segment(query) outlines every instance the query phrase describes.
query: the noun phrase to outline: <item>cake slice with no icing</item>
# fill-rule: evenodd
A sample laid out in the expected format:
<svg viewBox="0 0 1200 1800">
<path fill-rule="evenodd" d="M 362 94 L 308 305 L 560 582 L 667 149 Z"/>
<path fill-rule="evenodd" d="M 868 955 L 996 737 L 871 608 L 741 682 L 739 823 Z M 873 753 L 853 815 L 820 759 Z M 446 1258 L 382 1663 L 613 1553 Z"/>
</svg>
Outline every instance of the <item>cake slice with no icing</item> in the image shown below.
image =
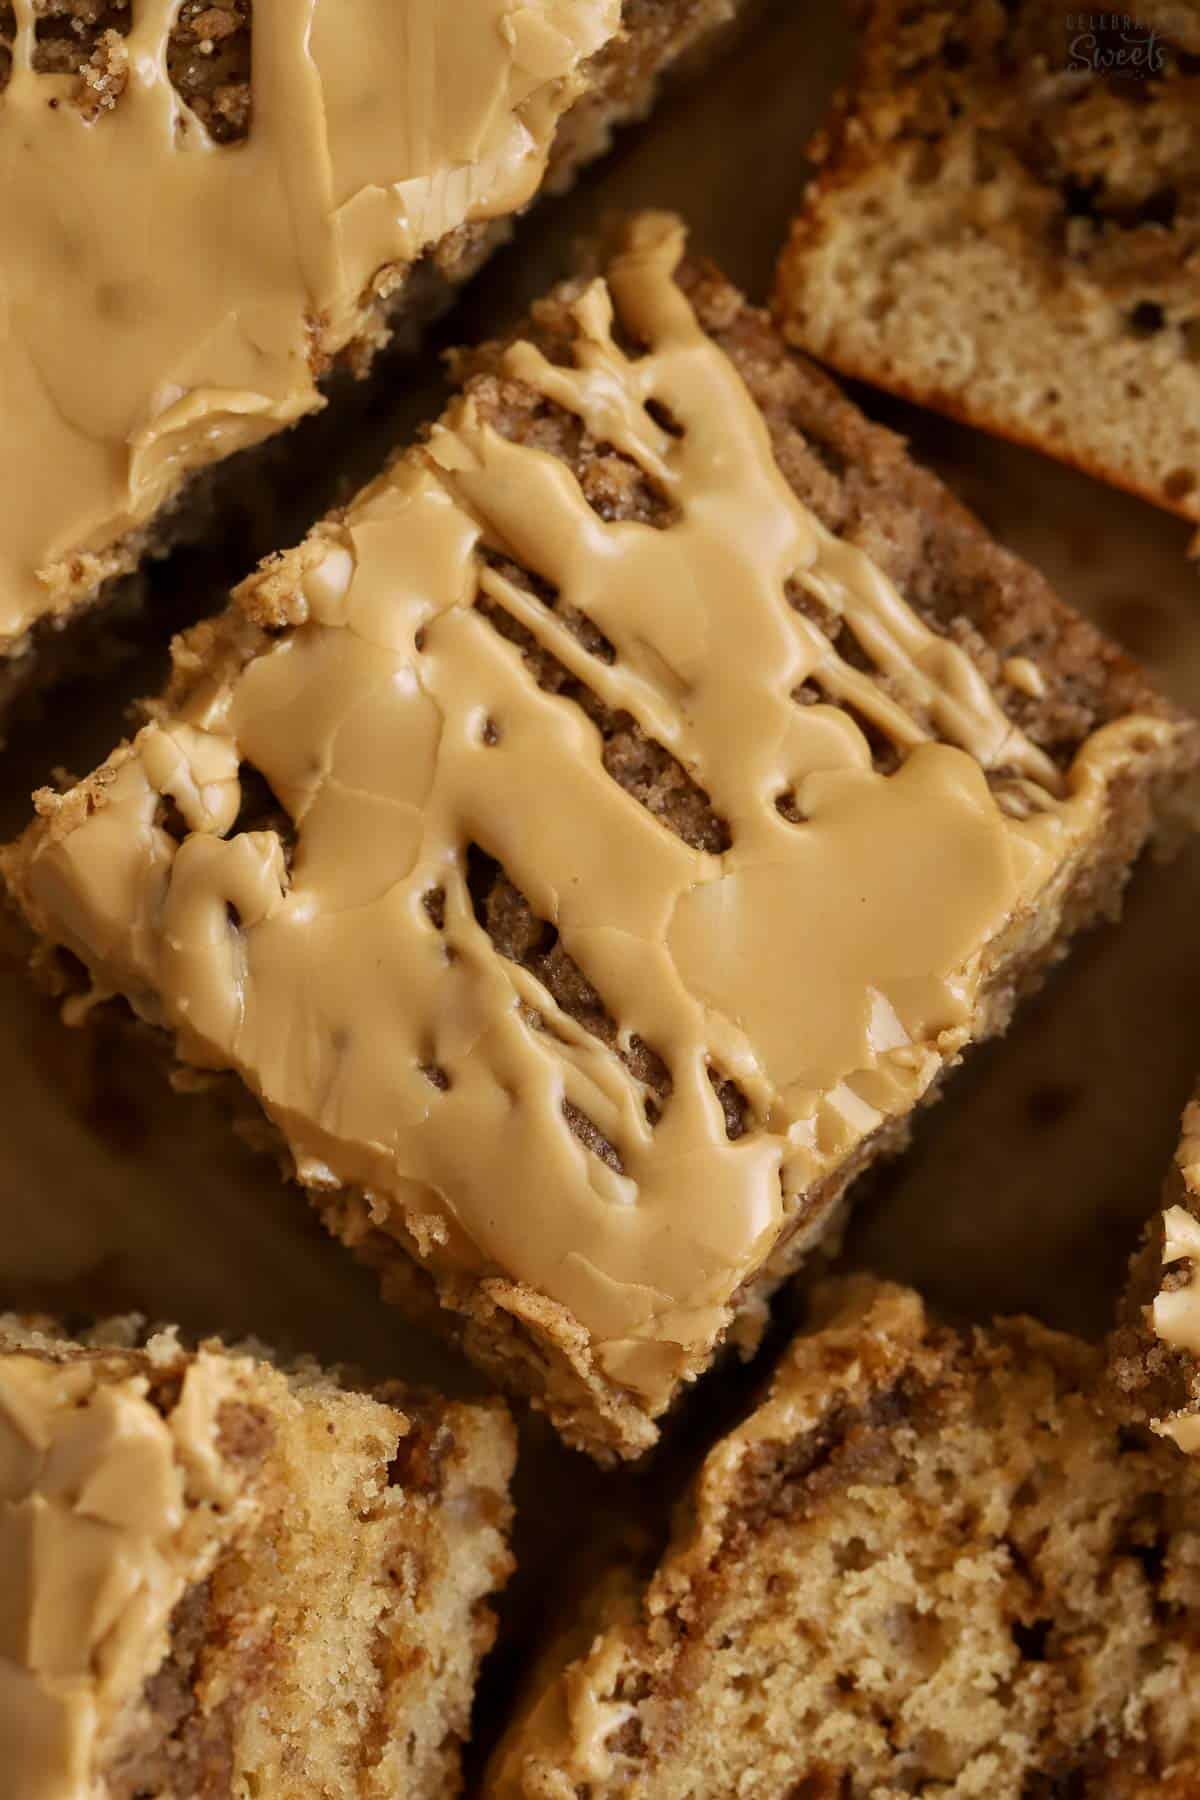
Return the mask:
<svg viewBox="0 0 1200 1800">
<path fill-rule="evenodd" d="M 819 168 L 780 262 L 775 305 L 787 338 L 838 369 L 1067 461 L 1200 523 L 1200 10 L 1192 0 L 1149 0 L 1128 11 L 1064 7 L 1039 0 L 871 0 L 858 73 L 818 141 Z"/>
</svg>

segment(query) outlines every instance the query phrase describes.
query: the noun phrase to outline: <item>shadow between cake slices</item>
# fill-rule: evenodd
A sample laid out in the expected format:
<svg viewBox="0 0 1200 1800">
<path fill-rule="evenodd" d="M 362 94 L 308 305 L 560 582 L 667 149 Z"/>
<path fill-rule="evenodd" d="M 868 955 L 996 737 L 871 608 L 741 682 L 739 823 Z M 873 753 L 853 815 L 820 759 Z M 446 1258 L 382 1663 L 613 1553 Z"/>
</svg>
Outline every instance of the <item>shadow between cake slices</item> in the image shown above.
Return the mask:
<svg viewBox="0 0 1200 1800">
<path fill-rule="evenodd" d="M 439 36 L 434 8 L 409 0 L 339 33 L 331 9 L 318 8 L 309 31 L 245 0 L 139 18 L 123 0 L 105 8 L 75 0 L 36 20 L 31 6 L 0 12 L 0 140 L 21 138 L 21 181 L 13 177 L 0 244 L 10 280 L 5 386 L 9 429 L 0 439 L 6 486 L 25 499 L 7 523 L 0 614 L 0 715 L 57 681 L 84 675 L 144 601 L 142 585 L 121 578 L 178 544 L 219 536 L 252 509 L 286 512 L 290 465 L 257 446 L 328 403 L 351 417 L 362 408 L 350 390 L 393 334 L 411 348 L 544 186 L 560 190 L 609 146 L 615 128 L 650 111 L 661 81 L 676 62 L 695 68 L 724 47 L 740 0 L 557 0 L 506 34 L 481 6 Z M 388 101 L 393 85 L 428 95 L 428 116 L 418 122 Z"/>
<path fill-rule="evenodd" d="M 656 1438 L 654 1421 L 727 1339 L 752 1346 L 771 1291 L 836 1224 L 853 1175 L 904 1139 L 908 1118 L 968 1042 L 1004 1029 L 1015 1003 L 1084 923 L 1112 914 L 1131 863 L 1197 758 L 1196 728 L 814 369 L 786 351 L 768 323 L 707 265 L 682 260 L 682 230 L 670 217 L 643 214 L 622 232 L 601 281 L 570 284 L 539 306 L 525 336 L 462 357 L 465 391 L 419 449 L 242 587 L 229 614 L 181 641 L 173 682 L 138 739 L 68 794 L 39 796 L 40 820 L 4 860 L 10 887 L 57 969 L 173 1031 L 184 1064 L 241 1071 L 333 1230 L 380 1270 L 386 1295 L 453 1331 L 476 1363 L 547 1410 L 567 1439 L 601 1457 L 636 1455 Z"/>
</svg>

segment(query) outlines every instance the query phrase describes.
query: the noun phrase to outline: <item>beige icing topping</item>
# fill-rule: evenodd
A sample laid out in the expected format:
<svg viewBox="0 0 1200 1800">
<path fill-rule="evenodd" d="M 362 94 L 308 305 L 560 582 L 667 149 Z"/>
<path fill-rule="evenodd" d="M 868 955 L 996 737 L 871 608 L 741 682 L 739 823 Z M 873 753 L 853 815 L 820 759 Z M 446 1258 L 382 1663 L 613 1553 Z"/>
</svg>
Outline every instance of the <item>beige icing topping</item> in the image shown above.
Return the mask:
<svg viewBox="0 0 1200 1800">
<path fill-rule="evenodd" d="M 168 1620 L 187 1583 L 205 1575 L 206 1520 L 187 1506 L 192 1496 L 184 1472 L 190 1458 L 205 1466 L 220 1464 L 215 1445 L 216 1417 L 226 1380 L 217 1359 L 201 1355 L 186 1372 L 179 1405 L 168 1422 L 147 1398 L 148 1381 L 140 1373 L 114 1378 L 97 1358 L 54 1363 L 26 1353 L 0 1354 L 0 1736 L 7 1800 L 92 1800 L 102 1740 L 133 1704 L 165 1654 Z M 223 1498 L 235 1497 L 222 1470 Z"/>
<path fill-rule="evenodd" d="M 1045 678 L 1037 664 L 1027 657 L 1016 656 L 1006 659 L 1001 670 L 1008 684 L 1031 698 L 1039 699 L 1045 696 L 1047 689 Z"/>
<path fill-rule="evenodd" d="M 314 377 L 369 323 L 370 302 L 381 279 L 393 287 L 419 252 L 462 224 L 491 218 L 523 206 L 541 181 L 556 121 L 584 83 L 580 64 L 619 28 L 620 0 L 255 0 L 253 14 L 252 125 L 246 142 L 217 145 L 169 82 L 165 48 L 180 0 L 134 0 L 126 85 L 114 105 L 91 118 L 69 101 L 75 79 L 34 70 L 36 0 L 16 0 L 12 77 L 0 101 L 0 490 L 10 497 L 0 541 L 0 641 L 19 636 L 37 616 L 78 599 L 115 566 L 112 546 L 150 519 L 189 471 L 260 439 L 321 404 Z"/>
<path fill-rule="evenodd" d="M 519 1281 L 558 1300 L 587 1327 L 604 1373 L 660 1406 L 681 1366 L 721 1330 L 737 1286 L 759 1267 L 803 1195 L 887 1119 L 908 1110 L 974 1032 L 985 973 L 1015 915 L 1060 889 L 1078 849 L 1100 826 L 1108 777 L 1172 726 L 1131 718 L 1094 735 L 1064 778 L 1010 722 L 963 650 L 929 630 L 864 553 L 825 531 L 776 468 L 763 418 L 672 278 L 684 241 L 677 221 L 652 215 L 635 223 L 626 250 L 578 302 L 575 366 L 551 366 L 527 343 L 508 351 L 509 368 L 633 459 L 673 510 L 665 526 L 601 520 L 563 462 L 503 439 L 462 399 L 431 437 L 305 547 L 307 622 L 272 641 L 239 673 L 200 685 L 181 717 L 148 727 L 114 762 L 103 805 L 73 831 L 43 837 L 27 885 L 41 926 L 87 961 L 96 980 L 176 1031 L 184 1059 L 240 1072 L 290 1143 L 303 1179 L 361 1184 L 381 1228 L 419 1218 L 445 1260 Z M 484 592 L 615 710 L 628 713 L 700 783 L 732 836 L 723 855 L 691 848 L 609 777 L 596 728 L 570 699 L 545 692 L 473 602 Z M 642 1084 L 611 1048 L 560 1009 L 532 974 L 496 953 L 475 915 L 465 877 L 469 844 L 495 858 L 588 977 L 629 1045 L 636 1036 L 665 1062 L 672 1086 L 653 1123 Z M 291 868 L 274 831 L 228 834 L 243 760 L 261 770 L 296 827 Z M 843 617 L 872 671 L 850 663 L 784 593 L 790 579 Z M 483 561 L 482 547 L 500 548 L 562 596 L 557 611 Z M 750 1128 L 730 1142 L 709 1066 L 739 1084 Z M 562 621 L 567 606 L 589 618 L 616 651 L 611 663 L 591 654 Z M 877 771 L 857 714 L 904 754 L 895 774 Z M 616 1151 L 619 1169 L 580 1142 L 568 1115 L 588 1119 Z M 161 792 L 173 795 L 190 829 L 180 845 L 159 824 Z M 1000 810 L 985 771 L 1021 784 L 1020 818 Z M 627 358 L 611 333 L 612 307 L 647 354 Z M 435 889 L 445 895 L 441 927 L 423 902 Z M 777 810 L 790 792 L 800 823 Z"/>
<path fill-rule="evenodd" d="M 1195 1288 L 1195 1264 L 1200 1258 L 1200 1223 L 1181 1206 L 1172 1206 L 1163 1215 L 1164 1235 L 1162 1258 L 1165 1266 L 1186 1259 L 1194 1265 L 1192 1279 L 1186 1287 L 1160 1293 L 1154 1302 L 1153 1317 L 1156 1332 L 1161 1339 L 1175 1348 L 1185 1349 L 1194 1354 L 1200 1353 L 1200 1295 Z"/>
<path fill-rule="evenodd" d="M 563 1794 L 602 1790 L 618 1776 L 618 1761 L 610 1745 L 625 1724 L 636 1716 L 637 1706 L 613 1697 L 630 1655 L 630 1641 L 636 1628 L 637 1607 L 631 1595 L 626 1604 L 615 1609 L 616 1617 L 603 1619 L 604 1627 L 578 1657 L 568 1662 L 560 1678 L 551 1682 L 532 1700 L 503 1744 L 488 1773 L 486 1791 L 492 1800 L 503 1800 L 526 1794 L 525 1778 L 529 1764 L 543 1761 L 553 1767 L 561 1782 Z"/>
<path fill-rule="evenodd" d="M 1184 1208 L 1175 1204 L 1163 1213 L 1163 1267 L 1182 1261 L 1190 1263 L 1190 1275 L 1186 1285 L 1158 1293 L 1151 1307 L 1152 1326 L 1160 1340 L 1174 1349 L 1200 1356 L 1200 1287 L 1197 1282 L 1197 1270 L 1200 1263 L 1200 1223 Z M 1171 1438 L 1186 1453 L 1200 1452 L 1200 1414 L 1179 1412 L 1151 1423 L 1158 1435 Z M 1179 1155 L 1180 1164 L 1188 1178 L 1194 1171 L 1197 1146 L 1195 1138 L 1185 1134 Z"/>
<path fill-rule="evenodd" d="M 623 1676 L 636 1667 L 638 1630 L 643 1623 L 643 1588 L 632 1565 L 619 1558 L 584 1589 L 577 1601 L 569 1628 L 547 1644 L 547 1662 L 562 1672 L 541 1686 L 536 1666 L 524 1700 L 490 1765 L 483 1786 L 490 1800 L 504 1800 L 527 1793 L 525 1779 L 532 1761 L 552 1766 L 565 1794 L 581 1790 L 603 1790 L 619 1778 L 619 1757 L 612 1748 L 613 1741 L 639 1710 L 634 1702 L 619 1697 Z"/>
<path fill-rule="evenodd" d="M 610 1633 L 597 1640 L 588 1656 L 570 1665 L 564 1675 L 561 1693 L 553 1688 L 542 1703 L 551 1718 L 530 1721 L 533 1734 L 541 1729 L 548 1738 L 565 1740 L 571 1748 L 570 1775 L 579 1785 L 604 1783 L 613 1777 L 615 1761 L 608 1747 L 611 1739 L 635 1712 L 634 1706 L 603 1697 L 612 1693 L 625 1659 L 625 1647 L 618 1634 Z"/>
</svg>

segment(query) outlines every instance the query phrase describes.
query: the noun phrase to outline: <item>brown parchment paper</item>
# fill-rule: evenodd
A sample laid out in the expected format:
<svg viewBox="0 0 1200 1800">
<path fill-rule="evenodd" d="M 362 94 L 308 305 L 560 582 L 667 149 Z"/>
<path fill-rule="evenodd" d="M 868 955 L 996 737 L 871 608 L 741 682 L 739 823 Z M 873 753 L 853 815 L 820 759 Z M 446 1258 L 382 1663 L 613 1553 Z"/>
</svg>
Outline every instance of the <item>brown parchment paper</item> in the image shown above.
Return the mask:
<svg viewBox="0 0 1200 1800">
<path fill-rule="evenodd" d="M 1028 1309 L 1058 1326 L 1103 1331 L 1124 1262 L 1154 1201 L 1174 1145 L 1179 1111 L 1200 1062 L 1200 961 L 1192 952 L 1200 915 L 1200 845 L 1167 866 L 1147 866 L 1134 882 L 1120 927 L 1095 932 L 1022 1014 L 1005 1041 L 975 1053 L 919 1125 L 908 1156 L 866 1184 L 844 1255 L 916 1284 L 956 1316 Z M 65 1030 L 12 955 L 0 961 L 0 1305 L 88 1313 L 137 1310 L 201 1333 L 252 1334 L 285 1348 L 471 1392 L 478 1378 L 378 1302 L 372 1277 L 329 1241 L 268 1160 L 237 1140 L 213 1102 L 172 1093 L 157 1066 L 104 1034 Z M 339 414 L 293 434 L 282 449 L 289 493 L 286 523 L 249 516 L 223 546 L 180 554 L 150 578 L 162 631 L 209 602 L 284 530 L 288 537 L 377 468 L 384 453 L 441 404 L 438 347 L 490 334 L 567 269 L 573 244 L 613 209 L 654 204 L 684 211 L 696 242 L 760 300 L 804 180 L 803 147 L 848 64 L 849 42 L 839 7 L 788 0 L 764 11 L 713 69 L 673 96 L 567 196 L 541 203 L 418 358 L 397 358 Z M 1042 567 L 1068 598 L 1134 651 L 1175 697 L 1200 709 L 1200 574 L 1186 558 L 1186 526 L 1045 460 L 867 394 L 867 407 L 905 432 L 1001 539 Z M 628 1508 L 663 1502 L 675 1480 L 661 1457 L 641 1471 L 606 1477 L 555 1444 L 537 1420 L 524 1425 L 517 1547 L 522 1566 L 482 1692 L 480 1739 L 490 1736 L 528 1639 L 584 1547 Z M 98 687 L 67 692 L 0 752 L 0 829 L 7 838 L 27 821 L 30 791 L 60 766 L 83 773 L 122 735 L 128 702 L 158 685 L 166 661 L 161 652 L 125 663 Z M 693 1449 L 733 1405 L 746 1378 L 727 1371 L 713 1376 L 674 1434 Z"/>
</svg>

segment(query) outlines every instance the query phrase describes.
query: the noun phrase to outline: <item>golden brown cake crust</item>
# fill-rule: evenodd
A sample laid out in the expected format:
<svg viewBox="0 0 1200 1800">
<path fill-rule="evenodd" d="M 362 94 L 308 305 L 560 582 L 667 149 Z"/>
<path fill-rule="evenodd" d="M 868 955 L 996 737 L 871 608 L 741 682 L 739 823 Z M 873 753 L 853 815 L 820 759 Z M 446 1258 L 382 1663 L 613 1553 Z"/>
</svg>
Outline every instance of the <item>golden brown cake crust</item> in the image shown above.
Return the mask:
<svg viewBox="0 0 1200 1800">
<path fill-rule="evenodd" d="M 1028 4 L 1003 9 L 992 0 L 912 7 L 881 0 L 868 9 L 859 70 L 815 146 L 820 166 L 779 267 L 775 304 L 790 338 L 844 371 L 1066 460 L 1189 518 L 1200 518 L 1200 487 L 1192 315 L 1200 245 L 1200 141 L 1195 128 L 1200 17 L 1191 5 L 1146 5 L 1126 29 L 1123 16 Z"/>
<path fill-rule="evenodd" d="M 929 1322 L 915 1295 L 858 1277 L 821 1294 L 812 1328 L 786 1352 L 763 1404 L 711 1453 L 680 1507 L 671 1544 L 651 1574 L 612 1577 L 585 1632 L 548 1651 L 523 1711 L 490 1765 L 488 1800 L 682 1800 L 703 1794 L 838 1796 L 845 1800 L 927 1794 L 1010 1800 L 1037 1794 L 1101 1797 L 1193 1792 L 1199 1500 L 1168 1447 L 1134 1448 L 1099 1408 L 1101 1358 L 1096 1351 L 1021 1320 L 964 1339 Z"/>
</svg>

